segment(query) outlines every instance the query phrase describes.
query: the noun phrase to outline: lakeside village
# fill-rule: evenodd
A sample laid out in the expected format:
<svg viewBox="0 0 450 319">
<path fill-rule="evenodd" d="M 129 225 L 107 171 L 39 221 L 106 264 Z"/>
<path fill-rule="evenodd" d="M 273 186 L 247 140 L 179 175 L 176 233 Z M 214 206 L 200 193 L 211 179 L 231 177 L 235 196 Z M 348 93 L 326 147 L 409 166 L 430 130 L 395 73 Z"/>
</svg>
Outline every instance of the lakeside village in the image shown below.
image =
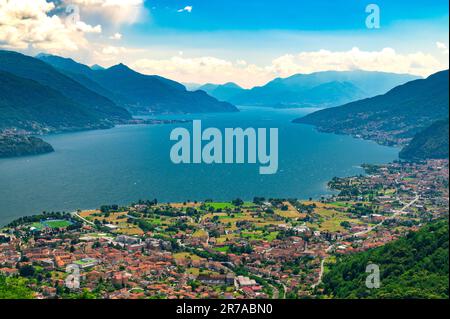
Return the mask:
<svg viewBox="0 0 450 319">
<path fill-rule="evenodd" d="M 255 198 L 252 203 L 237 199 L 227 203 L 208 201 L 165 204 L 154 201 L 141 201 L 128 207 L 102 206 L 99 210 L 81 211 L 74 213 L 45 213 L 39 216 L 21 218 L 0 230 L 0 276 L 12 278 L 20 277 L 36 298 L 125 298 L 130 299 L 153 298 L 221 298 L 230 299 L 253 298 L 323 298 L 320 282 L 324 273 L 340 254 L 351 254 L 383 245 L 416 230 L 429 221 L 448 217 L 449 199 L 448 179 L 449 171 L 448 160 L 431 160 L 418 163 L 396 162 L 390 164 L 364 166 L 367 174 L 363 176 L 333 179 L 328 185 L 337 191 L 336 195 L 318 200 L 271 199 Z M 70 289 L 67 285 L 68 265 L 77 265 L 80 271 L 80 288 Z"/>
</svg>

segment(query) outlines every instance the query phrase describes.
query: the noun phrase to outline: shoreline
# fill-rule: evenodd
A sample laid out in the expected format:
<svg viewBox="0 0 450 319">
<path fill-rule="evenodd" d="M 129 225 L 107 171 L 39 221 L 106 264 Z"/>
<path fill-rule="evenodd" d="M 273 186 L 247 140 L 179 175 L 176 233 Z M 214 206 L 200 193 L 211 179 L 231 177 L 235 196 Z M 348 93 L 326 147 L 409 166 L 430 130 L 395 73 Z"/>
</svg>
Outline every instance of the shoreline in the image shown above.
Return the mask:
<svg viewBox="0 0 450 319">
<path fill-rule="evenodd" d="M 327 185 L 333 177 L 337 176 L 340 177 L 348 177 L 359 174 L 359 172 L 363 173 L 360 166 L 365 162 L 360 162 L 354 170 L 356 172 L 351 171 L 346 175 L 344 171 L 343 174 L 336 173 L 338 174 L 333 174 L 323 180 L 323 188 L 321 184 L 320 190 L 311 192 L 314 196 L 312 197 L 319 199 L 323 196 L 327 196 L 332 195 L 328 191 Z M 161 122 L 165 122 L 168 124 L 181 122 L 182 123 L 190 122 L 192 120 L 175 119 L 177 120 L 157 119 L 149 119 L 151 121 L 158 121 L 158 123 L 152 123 L 157 124 Z M 302 190 L 295 192 L 288 192 L 293 194 L 292 197 L 308 199 L 309 198 L 308 194 L 302 195 L 303 191 Z M 141 121 L 137 120 L 139 122 L 132 124 L 119 125 L 115 127 L 127 127 L 131 125 L 135 126 L 138 125 L 145 125 Z M 70 207 L 58 210 L 62 211 L 71 211 L 80 208 L 75 206 L 68 206 Z M 138 198 L 131 198 L 131 200 L 127 200 L 123 202 L 119 202 L 124 205 L 125 205 L 134 200 L 138 200 L 140 197 L 136 196 Z M 53 133 L 48 135 L 64 134 L 79 133 L 78 132 L 63 132 L 59 133 Z M 212 198 L 223 200 L 229 200 L 229 198 L 223 198 L 215 196 L 212 196 Z M 115 201 L 105 200 L 97 204 L 101 205 L 103 203 L 113 202 Z M 175 201 L 181 201 L 186 198 L 175 198 Z M 350 170 L 350 166 L 340 170 L 345 171 Z M 284 195 L 282 194 L 280 195 L 270 196 L 272 197 L 284 197 Z M 249 109 L 260 109 L 260 107 L 254 107 L 250 106 Z M 199 199 L 205 199 L 201 196 L 195 196 Z M 93 205 L 88 205 L 85 209 L 89 209 Z M 387 159 L 385 163 L 392 161 L 391 159 Z M 94 130 L 84 130 L 84 132 L 92 131 Z M 398 156 L 397 149 L 396 152 L 396 160 Z M 279 109 L 272 109 L 275 111 L 279 111 Z M 13 160 L 19 158 L 9 158 Z M 252 199 L 250 194 L 248 199 Z M 33 210 L 39 212 L 42 210 Z M 193 197 L 188 196 L 191 200 Z M 51 207 L 47 210 L 51 211 Z M 145 121 L 148 119 L 143 119 Z M 160 197 L 165 197 L 164 195 Z M 58 152 L 58 150 L 55 151 Z M 318 132 L 321 133 L 323 132 Z M 350 137 L 353 138 L 355 137 Z M 26 216 L 28 215 L 23 215 Z"/>
<path fill-rule="evenodd" d="M 117 127 L 122 127 L 140 125 L 160 125 L 183 124 L 192 122 L 191 120 L 177 119 L 142 119 L 136 118 L 128 121 L 128 123 L 121 123 L 115 124 L 110 127 L 86 128 L 70 128 L 66 130 L 56 130 L 45 132 L 36 132 L 17 130 L 19 131 L 6 129 L 5 132 L 0 131 L 0 141 L 7 138 L 12 139 L 28 140 L 32 139 L 42 144 L 47 146 L 48 150 L 44 152 L 30 151 L 29 154 L 21 154 L 5 156 L 0 156 L 0 159 L 22 158 L 47 154 L 55 152 L 52 145 L 45 141 L 45 137 L 62 134 L 86 132 L 101 130 L 110 130 Z M 19 146 L 16 142 L 15 146 Z M 2 150 L 0 148 L 0 155 Z"/>
<path fill-rule="evenodd" d="M 333 179 L 331 179 L 325 182 L 324 188 L 330 190 L 333 194 L 326 194 L 319 195 L 315 197 L 309 198 L 291 198 L 299 201 L 318 201 L 325 200 L 338 194 L 339 190 L 331 188 L 329 185 Z M 54 212 L 65 214 L 76 215 L 81 211 L 93 211 L 98 210 L 100 206 L 93 208 L 94 207 L 86 208 L 74 208 L 62 209 Z M 0 223 L 0 229 L 7 227 L 7 225 L 18 220 L 22 218 L 38 216 L 47 211 L 43 211 L 40 213 L 20 216 L 6 223 Z M 182 201 L 164 201 L 159 204 L 175 205 L 183 203 Z M 195 200 L 190 199 L 189 203 L 206 203 L 201 200 Z M 361 164 L 358 168 L 364 171 L 363 175 L 367 175 L 367 173 L 363 166 L 365 164 Z M 131 205 L 132 201 L 127 203 L 119 204 L 118 205 L 123 207 Z M 338 178 L 350 178 L 360 176 L 358 175 L 349 176 L 337 177 Z M 252 200 L 252 198 L 242 198 L 243 200 L 248 202 Z M 224 203 L 228 201 L 224 199 L 225 200 L 218 200 L 216 201 Z M 284 198 L 270 197 L 266 198 L 282 199 Z M 107 203 L 106 205 L 111 205 L 111 203 Z M 228 199 L 229 202 L 233 199 Z M 288 200 L 285 197 L 284 200 Z M 382 165 L 380 164 L 374 164 L 377 165 Z M 213 201 L 217 200 L 212 199 Z"/>
<path fill-rule="evenodd" d="M 295 198 L 296 200 L 303 201 L 307 201 L 311 199 L 314 201 L 319 201 L 336 195 L 339 191 L 329 186 L 329 185 L 333 178 L 349 178 L 356 177 L 361 175 L 365 176 L 367 173 L 363 166 L 366 164 L 362 163 L 355 168 L 362 170 L 364 172 L 358 175 L 342 176 L 335 176 L 324 183 L 324 190 L 328 190 L 332 193 L 324 193 L 311 198 Z M 83 208 L 75 208 L 70 208 L 57 210 L 57 212 L 66 213 L 75 213 L 79 211 L 97 210 L 98 208 L 89 207 Z M 43 210 L 41 213 L 33 214 L 28 214 L 20 216 L 6 223 L 0 222 L 0 229 L 7 226 L 8 224 L 17 220 L 24 217 L 31 217 L 39 215 L 47 211 Z M 174 201 L 165 201 L 162 203 L 170 204 L 174 204 L 182 202 L 176 200 Z M 134 201 L 118 204 L 125 206 L 130 205 Z M 201 200 L 192 200 L 191 198 L 190 202 L 204 202 Z M 251 201 L 253 198 L 243 198 L 244 201 Z M 226 202 L 228 199 L 219 199 L 218 202 Z M 380 163 L 376 164 L 370 164 L 373 165 L 385 165 L 390 163 L 381 164 Z M 276 197 L 267 197 L 270 198 L 278 198 Z M 10 157 L 5 159 L 11 159 Z M 106 204 L 111 204 L 110 202 Z M 138 201 L 139 199 L 134 200 Z"/>
</svg>

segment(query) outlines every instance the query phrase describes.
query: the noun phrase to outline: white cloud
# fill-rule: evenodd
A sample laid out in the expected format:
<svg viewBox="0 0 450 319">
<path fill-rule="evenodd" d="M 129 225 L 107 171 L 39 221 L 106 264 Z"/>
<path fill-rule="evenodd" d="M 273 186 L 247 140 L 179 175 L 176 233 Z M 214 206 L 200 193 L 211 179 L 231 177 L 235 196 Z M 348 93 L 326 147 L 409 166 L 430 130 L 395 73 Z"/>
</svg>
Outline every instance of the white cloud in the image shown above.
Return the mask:
<svg viewBox="0 0 450 319">
<path fill-rule="evenodd" d="M 122 38 L 122 34 L 120 33 L 117 33 L 113 34 L 113 35 L 109 37 L 109 39 L 114 40 L 121 40 Z"/>
<path fill-rule="evenodd" d="M 106 46 L 101 50 L 102 54 L 109 56 L 113 55 L 117 55 L 125 53 L 127 53 L 128 50 L 124 47 L 108 46 Z"/>
<path fill-rule="evenodd" d="M 102 31 L 101 25 L 98 25 L 94 27 L 85 23 L 86 22 L 81 21 L 77 21 L 75 24 L 76 29 L 85 33 L 101 33 Z"/>
<path fill-rule="evenodd" d="M 171 58 L 162 60 L 150 59 L 140 59 L 130 65 L 135 69 L 146 74 L 157 74 L 183 82 L 190 82 L 203 83 L 205 82 L 220 83 L 232 81 L 251 85 L 255 79 L 260 77 L 263 70 L 255 66 L 247 66 L 245 69 L 229 61 L 213 57 L 184 58 L 183 56 L 175 56 Z"/>
<path fill-rule="evenodd" d="M 409 53 L 405 54 L 397 53 L 393 48 L 385 48 L 379 51 L 363 51 L 355 47 L 348 51 L 334 51 L 323 50 L 308 52 L 304 52 L 294 55 L 285 55 L 278 58 L 273 61 L 271 66 L 272 72 L 281 76 L 288 76 L 295 73 L 308 73 L 320 71 L 333 70 L 341 71 L 358 69 L 370 71 L 381 71 L 397 73 L 407 73 L 424 76 L 446 67 L 446 65 L 442 65 L 433 55 L 421 52 Z"/>
<path fill-rule="evenodd" d="M 439 42 L 436 42 L 436 46 L 441 52 L 445 54 L 449 54 L 449 49 L 447 45 L 445 43 L 441 42 L 437 41 Z"/>
<path fill-rule="evenodd" d="M 78 5 L 84 16 L 91 17 L 95 17 L 96 20 L 101 19 L 103 24 L 121 25 L 122 24 L 131 24 L 140 20 L 143 16 L 145 11 L 144 4 L 144 0 L 62 0 L 68 5 Z"/>
<path fill-rule="evenodd" d="M 393 48 L 385 48 L 379 51 L 363 51 L 357 48 L 346 51 L 334 51 L 322 50 L 283 55 L 275 59 L 268 65 L 255 65 L 242 60 L 234 62 L 212 57 L 201 57 L 189 58 L 178 55 L 168 59 L 137 59 L 131 66 L 144 73 L 151 74 L 157 74 L 184 82 L 205 83 L 203 82 L 222 83 L 233 81 L 245 87 L 250 87 L 264 84 L 276 77 L 286 77 L 298 73 L 308 73 L 332 70 L 343 71 L 359 69 L 370 71 L 380 71 L 398 73 L 408 73 L 422 76 L 426 76 L 440 70 L 448 68 L 448 64 L 443 64 L 430 54 L 419 52 L 403 54 L 397 53 Z"/>
<path fill-rule="evenodd" d="M 183 8 L 178 10 L 177 12 L 181 13 L 182 12 L 186 12 L 191 13 L 193 9 L 193 7 L 191 6 L 186 6 Z"/>
<path fill-rule="evenodd" d="M 101 25 L 92 26 L 78 19 L 72 20 L 63 18 L 56 15 L 50 15 L 50 12 L 55 9 L 55 4 L 44 0 L 0 0 L 0 46 L 13 49 L 25 49 L 30 48 L 54 52 L 69 51 L 74 51 L 87 46 L 88 42 L 85 38 L 85 33 L 101 33 Z"/>
<path fill-rule="evenodd" d="M 129 59 L 133 59 L 134 56 L 138 56 L 142 55 L 145 51 L 141 49 L 133 48 L 129 48 L 121 46 L 106 45 L 100 44 L 94 44 L 89 53 L 90 53 L 88 59 L 84 62 L 88 64 L 94 64 L 92 63 L 108 66 L 120 63 L 126 63 L 125 58 Z"/>
</svg>

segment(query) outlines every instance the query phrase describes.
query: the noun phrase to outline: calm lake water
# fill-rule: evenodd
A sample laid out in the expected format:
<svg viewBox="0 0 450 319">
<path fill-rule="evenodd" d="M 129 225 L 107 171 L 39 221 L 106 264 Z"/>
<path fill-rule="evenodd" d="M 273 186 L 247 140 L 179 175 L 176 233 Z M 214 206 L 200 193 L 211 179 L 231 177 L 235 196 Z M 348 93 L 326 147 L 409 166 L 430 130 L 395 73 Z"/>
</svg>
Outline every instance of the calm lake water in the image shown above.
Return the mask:
<svg viewBox="0 0 450 319">
<path fill-rule="evenodd" d="M 201 119 L 203 128 L 248 127 L 279 127 L 279 169 L 276 175 L 259 175 L 259 164 L 209 165 L 204 164 L 174 165 L 170 160 L 169 151 L 173 144 L 169 139 L 170 131 L 178 126 L 192 127 L 191 123 L 181 125 L 124 126 L 102 131 L 92 131 L 48 136 L 44 139 L 54 146 L 56 153 L 38 156 L 0 160 L 0 226 L 18 217 L 48 211 L 72 211 L 78 209 L 96 208 L 103 204 L 126 204 L 142 199 L 158 198 L 159 202 L 210 199 L 227 201 L 236 198 L 251 199 L 255 196 L 291 198 L 302 198 L 317 197 L 331 193 L 325 185 L 333 176 L 346 176 L 363 173 L 359 165 L 363 163 L 384 163 L 398 158 L 398 149 L 380 146 L 373 142 L 360 140 L 347 136 L 319 133 L 313 127 L 291 123 L 292 120 L 314 110 L 308 109 L 293 109 L 281 110 L 250 107 L 242 107 L 240 113 L 220 114 L 183 115 L 177 118 Z"/>
</svg>

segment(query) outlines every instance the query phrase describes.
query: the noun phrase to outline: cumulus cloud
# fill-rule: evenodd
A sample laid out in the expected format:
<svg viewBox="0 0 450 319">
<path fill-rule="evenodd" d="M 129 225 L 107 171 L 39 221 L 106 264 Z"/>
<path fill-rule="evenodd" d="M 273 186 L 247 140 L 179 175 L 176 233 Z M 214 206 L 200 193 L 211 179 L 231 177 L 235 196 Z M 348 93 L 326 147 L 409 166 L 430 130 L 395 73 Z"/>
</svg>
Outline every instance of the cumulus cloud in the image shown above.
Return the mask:
<svg viewBox="0 0 450 319">
<path fill-rule="evenodd" d="M 370 71 L 380 71 L 398 73 L 408 73 L 416 75 L 425 76 L 448 67 L 440 62 L 432 55 L 419 52 L 404 54 L 399 53 L 391 48 L 385 48 L 379 51 L 364 51 L 356 48 L 346 51 L 334 51 L 322 50 L 283 55 L 274 59 L 267 65 L 255 65 L 244 60 L 230 61 L 213 57 L 206 57 L 186 58 L 182 56 L 176 56 L 169 59 L 139 59 L 131 65 L 142 73 L 157 74 L 185 82 L 194 82 L 201 83 L 205 82 L 222 83 L 233 81 L 245 87 L 250 87 L 264 84 L 276 77 L 286 77 L 299 73 L 310 73 L 329 70 L 344 71 L 360 69 Z"/>
<path fill-rule="evenodd" d="M 92 26 L 82 21 L 77 17 L 76 19 L 70 19 L 51 14 L 56 8 L 54 3 L 43 0 L 0 0 L 0 46 L 13 49 L 24 49 L 31 48 L 53 52 L 78 50 L 81 46 L 87 46 L 87 41 L 85 38 L 85 33 L 101 33 L 101 25 Z"/>
<path fill-rule="evenodd" d="M 364 51 L 355 47 L 348 51 L 339 51 L 335 52 L 326 50 L 322 50 L 310 52 L 304 52 L 294 55 L 288 54 L 275 59 L 272 63 L 271 68 L 273 72 L 282 76 L 287 76 L 294 73 L 308 73 L 320 71 L 333 70 L 342 71 L 358 69 L 370 71 L 381 71 L 397 73 L 407 73 L 424 76 L 432 73 L 444 67 L 433 55 L 419 52 L 404 54 L 399 53 L 391 48 L 385 48 L 379 51 Z"/>
<path fill-rule="evenodd" d="M 231 81 L 238 82 L 242 84 L 252 85 L 256 79 L 263 77 L 267 79 L 263 69 L 254 65 L 243 65 L 222 59 L 211 57 L 184 58 L 180 55 L 167 59 L 160 60 L 152 59 L 139 59 L 131 65 L 135 69 L 147 74 L 157 74 L 183 82 L 190 82 L 203 83 L 205 82 L 220 83 Z"/>
<path fill-rule="evenodd" d="M 86 22 L 81 21 L 77 21 L 75 24 L 76 29 L 85 33 L 100 33 L 102 32 L 102 28 L 101 25 L 96 25 L 95 27 L 85 23 Z"/>
<path fill-rule="evenodd" d="M 129 52 L 129 51 L 127 48 L 123 47 L 110 46 L 106 46 L 101 50 L 102 54 L 110 56 L 117 56 L 117 55 Z"/>
<path fill-rule="evenodd" d="M 122 34 L 120 33 L 117 33 L 113 34 L 113 35 L 109 37 L 109 39 L 114 40 L 121 40 L 122 38 Z"/>
<path fill-rule="evenodd" d="M 191 13 L 193 9 L 193 7 L 191 6 L 186 6 L 183 8 L 178 10 L 177 12 L 182 13 L 182 12 L 186 12 Z"/>
<path fill-rule="evenodd" d="M 125 63 L 131 59 L 132 61 L 135 56 L 141 56 L 146 51 L 138 48 L 126 48 L 128 47 L 100 44 L 94 44 L 91 48 L 88 59 L 89 60 L 85 62 L 89 64 L 93 63 L 102 65 L 109 66 L 120 63 Z"/>
<path fill-rule="evenodd" d="M 86 18 L 94 17 L 101 20 L 103 24 L 119 25 L 124 24 L 131 24 L 140 20 L 143 16 L 145 11 L 144 4 L 144 0 L 62 0 L 68 5 L 78 5 L 81 11 Z"/>
</svg>

